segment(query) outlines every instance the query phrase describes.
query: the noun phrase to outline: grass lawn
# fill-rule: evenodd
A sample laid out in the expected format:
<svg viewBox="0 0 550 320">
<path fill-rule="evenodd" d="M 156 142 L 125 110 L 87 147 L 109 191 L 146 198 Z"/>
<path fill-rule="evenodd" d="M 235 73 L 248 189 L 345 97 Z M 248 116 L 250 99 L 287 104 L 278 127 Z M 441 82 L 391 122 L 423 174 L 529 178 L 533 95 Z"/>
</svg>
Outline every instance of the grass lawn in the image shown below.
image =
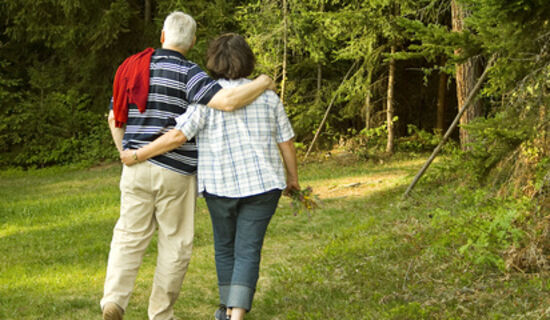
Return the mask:
<svg viewBox="0 0 550 320">
<path fill-rule="evenodd" d="M 416 193 L 414 200 L 400 201 L 401 194 L 424 160 L 394 160 L 384 164 L 364 162 L 343 165 L 337 162 L 311 163 L 300 168 L 302 186 L 311 185 L 325 204 L 309 218 L 305 214 L 294 216 L 287 198 L 283 199 L 268 231 L 254 306 L 247 319 L 532 319 L 550 319 L 550 280 L 547 274 L 507 273 L 491 267 L 475 267 L 461 260 L 453 245 L 433 247 L 445 234 L 434 234 L 431 228 L 430 214 L 436 205 L 446 207 L 444 200 L 452 196 L 452 188 L 424 187 L 425 198 Z M 57 168 L 27 172 L 7 171 L 0 174 L 0 319 L 100 319 L 99 301 L 102 295 L 106 264 L 113 228 L 118 216 L 120 165 L 84 170 Z M 204 201 L 199 199 L 196 215 L 194 253 L 176 308 L 178 319 L 211 319 L 218 302 L 210 222 Z M 154 238 L 144 259 L 125 319 L 146 319 L 148 298 L 156 260 L 156 242 Z"/>
</svg>

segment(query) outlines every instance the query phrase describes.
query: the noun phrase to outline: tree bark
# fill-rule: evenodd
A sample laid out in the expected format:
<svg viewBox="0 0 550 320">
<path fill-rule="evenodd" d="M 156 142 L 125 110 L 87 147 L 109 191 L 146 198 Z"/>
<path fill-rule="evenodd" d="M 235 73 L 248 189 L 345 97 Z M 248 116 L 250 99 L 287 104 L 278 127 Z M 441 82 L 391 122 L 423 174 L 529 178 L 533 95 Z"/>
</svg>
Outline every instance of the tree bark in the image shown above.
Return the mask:
<svg viewBox="0 0 550 320">
<path fill-rule="evenodd" d="M 547 140 L 548 136 L 549 129 L 547 112 L 546 107 L 547 106 L 540 106 L 539 117 L 539 123 L 542 124 L 540 141 L 541 141 L 541 146 L 543 153 L 544 156 L 549 156 L 550 154 L 550 145 Z"/>
<path fill-rule="evenodd" d="M 365 98 L 365 129 L 368 130 L 372 127 L 370 125 L 371 123 L 371 115 L 372 109 L 370 92 L 368 92 Z"/>
<path fill-rule="evenodd" d="M 459 110 L 462 108 L 467 97 L 472 90 L 481 72 L 477 58 L 471 58 L 462 64 L 456 66 L 456 82 L 458 106 Z M 469 124 L 476 118 L 482 115 L 482 105 L 480 101 L 476 101 L 463 115 L 460 120 L 460 141 L 462 149 L 466 150 L 472 141 L 471 137 L 463 126 Z M 464 29 L 464 21 L 466 14 L 461 6 L 454 0 L 452 0 L 451 6 L 452 12 L 452 27 L 454 32 L 462 32 Z M 461 50 L 457 49 L 454 54 L 461 55 Z"/>
<path fill-rule="evenodd" d="M 145 0 L 144 20 L 145 24 L 146 25 L 147 25 L 151 22 L 152 18 L 152 0 Z"/>
<path fill-rule="evenodd" d="M 436 127 L 438 134 L 442 135 L 445 130 L 446 101 L 448 74 L 440 70 L 439 85 L 438 93 L 437 108 L 437 120 Z"/>
<path fill-rule="evenodd" d="M 317 66 L 317 88 L 315 100 L 315 104 L 318 105 L 320 104 L 321 93 L 322 77 L 322 67 L 321 63 L 318 63 Z"/>
<path fill-rule="evenodd" d="M 287 78 L 286 80 L 287 74 L 287 41 L 287 1 L 283 0 L 283 55 L 282 72 L 281 95 L 281 100 L 283 104 L 284 104 L 286 84 Z"/>
<path fill-rule="evenodd" d="M 395 82 L 396 62 L 394 58 L 391 57 L 389 67 L 388 87 L 387 96 L 387 108 L 386 112 L 387 118 L 387 125 L 388 137 L 387 141 L 386 152 L 391 154 L 394 150 L 394 145 L 395 133 L 393 121 L 394 115 L 394 92 Z M 393 55 L 396 51 L 396 45 L 391 45 L 391 52 Z"/>
<path fill-rule="evenodd" d="M 371 128 L 371 123 L 372 105 L 371 101 L 372 95 L 371 87 L 372 83 L 372 78 L 373 72 L 372 68 L 369 68 L 367 76 L 367 90 L 365 98 L 365 129 L 368 130 Z"/>
</svg>

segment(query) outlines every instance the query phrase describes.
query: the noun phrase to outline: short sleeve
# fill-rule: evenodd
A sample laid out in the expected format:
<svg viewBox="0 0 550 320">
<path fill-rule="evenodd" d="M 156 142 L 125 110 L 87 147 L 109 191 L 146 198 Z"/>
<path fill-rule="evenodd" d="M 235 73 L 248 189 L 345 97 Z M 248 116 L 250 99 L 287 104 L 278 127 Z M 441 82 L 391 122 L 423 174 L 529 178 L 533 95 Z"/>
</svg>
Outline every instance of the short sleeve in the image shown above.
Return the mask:
<svg viewBox="0 0 550 320">
<path fill-rule="evenodd" d="M 204 105 L 192 104 L 188 106 L 187 111 L 183 114 L 176 118 L 176 122 L 175 129 L 180 130 L 188 140 L 196 136 L 198 132 L 204 127 L 206 120 L 208 108 Z"/>
<path fill-rule="evenodd" d="M 288 141 L 293 138 L 294 138 L 295 134 L 293 130 L 289 119 L 285 111 L 282 103 L 278 96 L 274 95 L 276 100 L 275 115 L 276 119 L 277 131 L 276 139 L 277 143 L 280 143 Z"/>
<path fill-rule="evenodd" d="M 190 103 L 196 103 L 200 104 L 207 105 L 215 94 L 222 88 L 218 83 L 209 76 L 197 65 L 193 64 L 188 72 L 187 91 L 187 101 Z"/>
</svg>

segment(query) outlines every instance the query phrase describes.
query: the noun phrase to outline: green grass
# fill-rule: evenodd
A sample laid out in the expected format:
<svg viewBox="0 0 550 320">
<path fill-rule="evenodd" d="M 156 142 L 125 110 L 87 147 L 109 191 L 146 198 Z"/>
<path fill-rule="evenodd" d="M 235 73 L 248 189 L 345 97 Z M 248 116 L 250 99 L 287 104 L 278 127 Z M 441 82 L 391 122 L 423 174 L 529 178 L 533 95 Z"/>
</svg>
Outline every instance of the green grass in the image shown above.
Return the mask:
<svg viewBox="0 0 550 320">
<path fill-rule="evenodd" d="M 401 201 L 400 197 L 411 177 L 422 164 L 422 160 L 398 160 L 381 165 L 365 162 L 342 165 L 336 162 L 312 163 L 300 168 L 302 186 L 310 185 L 322 195 L 324 205 L 309 218 L 305 215 L 293 216 L 288 198 L 282 200 L 266 236 L 259 282 L 253 309 L 246 319 L 533 319 L 550 319 L 550 281 L 548 275 L 541 273 L 527 274 L 507 273 L 495 267 L 475 265 L 462 257 L 453 243 L 445 242 L 445 230 L 433 227 L 430 216 L 436 208 L 448 208 L 449 198 L 453 198 L 453 189 L 422 186 L 412 200 Z M 84 170 L 59 168 L 26 172 L 12 171 L 0 173 L 0 319 L 100 319 L 99 301 L 102 295 L 104 277 L 112 230 L 118 216 L 120 166 Z M 194 253 L 176 308 L 178 319 L 209 319 L 217 305 L 217 292 L 210 222 L 203 199 L 199 199 L 196 215 Z M 144 259 L 125 319 L 146 319 L 147 305 L 156 259 L 156 242 L 154 238 Z M 357 182 L 361 185 L 353 187 L 348 186 Z"/>
</svg>

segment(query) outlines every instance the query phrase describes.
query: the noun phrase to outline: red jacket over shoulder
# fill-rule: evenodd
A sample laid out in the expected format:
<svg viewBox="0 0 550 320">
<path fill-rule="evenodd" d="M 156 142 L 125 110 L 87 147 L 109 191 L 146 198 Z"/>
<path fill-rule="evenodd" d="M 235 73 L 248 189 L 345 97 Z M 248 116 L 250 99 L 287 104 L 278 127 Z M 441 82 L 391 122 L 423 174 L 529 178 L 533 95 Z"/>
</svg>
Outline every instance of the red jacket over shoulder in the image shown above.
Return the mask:
<svg viewBox="0 0 550 320">
<path fill-rule="evenodd" d="M 143 51 L 127 58 L 119 67 L 116 73 L 113 85 L 113 110 L 115 118 L 116 126 L 120 128 L 125 125 L 128 119 L 128 104 L 135 104 L 141 113 L 145 112 L 149 89 L 150 63 L 154 48 L 148 48 Z"/>
</svg>

